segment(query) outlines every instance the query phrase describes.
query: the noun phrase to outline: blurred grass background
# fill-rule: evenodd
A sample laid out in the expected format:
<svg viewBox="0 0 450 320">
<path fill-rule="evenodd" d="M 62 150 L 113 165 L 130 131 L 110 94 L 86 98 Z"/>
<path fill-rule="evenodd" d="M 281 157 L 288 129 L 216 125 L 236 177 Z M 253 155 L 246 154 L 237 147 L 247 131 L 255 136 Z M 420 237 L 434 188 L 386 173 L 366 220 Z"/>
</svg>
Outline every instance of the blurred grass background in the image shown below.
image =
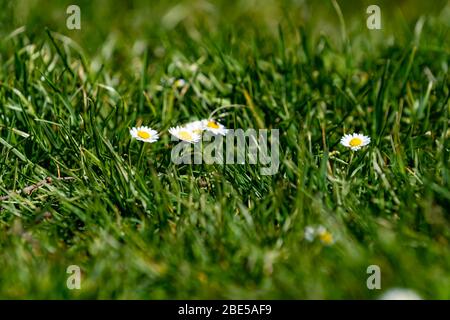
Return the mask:
<svg viewBox="0 0 450 320">
<path fill-rule="evenodd" d="M 103 1 L 80 1 L 82 30 L 66 30 L 66 8 L 74 1 L 0 1 L 0 195 L 9 194 L 57 173 L 77 179 L 71 182 L 56 181 L 30 195 L 16 195 L 0 204 L 0 298 L 112 298 L 137 299 L 186 298 L 376 298 L 389 287 L 410 287 L 426 298 L 450 299 L 449 214 L 450 195 L 448 78 L 450 5 L 448 1 L 380 1 L 383 30 L 371 31 L 366 28 L 366 9 L 373 1 L 337 1 L 343 16 L 343 26 L 331 1 Z M 144 147 L 129 138 L 128 128 L 143 123 L 165 132 L 169 126 L 205 117 L 219 106 L 234 103 L 255 105 L 253 109 L 233 109 L 220 119 L 229 128 L 255 128 L 259 118 L 265 127 L 281 129 L 280 172 L 274 176 L 260 176 L 258 166 L 177 166 L 170 162 L 171 143 L 166 132 L 159 143 Z M 355 130 L 371 135 L 372 145 L 356 154 L 350 165 L 350 153 L 337 144 L 343 133 Z M 304 227 L 323 223 L 333 234 L 337 243 L 328 247 L 303 240 Z M 382 291 L 366 289 L 366 267 L 377 263 L 382 269 Z M 66 268 L 74 263 L 82 268 L 82 290 L 68 290 Z M 185 78 L 187 85 L 180 89 L 169 84 L 171 79 Z"/>
</svg>

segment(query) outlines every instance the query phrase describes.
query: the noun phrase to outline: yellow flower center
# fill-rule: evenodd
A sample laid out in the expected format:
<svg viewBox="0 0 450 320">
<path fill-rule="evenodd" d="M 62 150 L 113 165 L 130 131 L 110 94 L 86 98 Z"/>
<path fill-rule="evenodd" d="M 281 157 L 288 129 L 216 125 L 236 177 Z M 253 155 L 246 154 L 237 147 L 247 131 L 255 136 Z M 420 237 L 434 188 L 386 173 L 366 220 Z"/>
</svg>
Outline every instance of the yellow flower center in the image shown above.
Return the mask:
<svg viewBox="0 0 450 320">
<path fill-rule="evenodd" d="M 140 138 L 145 139 L 149 139 L 151 136 L 151 134 L 145 131 L 138 131 L 137 134 Z"/>
<path fill-rule="evenodd" d="M 185 131 L 180 131 L 178 134 L 180 139 L 187 141 L 192 141 L 193 139 L 193 137 L 189 132 Z"/>
<path fill-rule="evenodd" d="M 349 143 L 351 145 L 349 146 L 355 147 L 360 146 L 362 144 L 362 140 L 360 138 L 354 137 L 356 138 L 352 138 Z"/>
<path fill-rule="evenodd" d="M 209 121 L 207 125 L 209 128 L 217 129 L 221 128 L 220 127 L 217 123 L 213 121 Z"/>
<path fill-rule="evenodd" d="M 319 235 L 319 237 L 322 242 L 323 243 L 328 245 L 332 243 L 333 241 L 333 237 L 331 233 L 327 231 L 325 231 Z"/>
</svg>

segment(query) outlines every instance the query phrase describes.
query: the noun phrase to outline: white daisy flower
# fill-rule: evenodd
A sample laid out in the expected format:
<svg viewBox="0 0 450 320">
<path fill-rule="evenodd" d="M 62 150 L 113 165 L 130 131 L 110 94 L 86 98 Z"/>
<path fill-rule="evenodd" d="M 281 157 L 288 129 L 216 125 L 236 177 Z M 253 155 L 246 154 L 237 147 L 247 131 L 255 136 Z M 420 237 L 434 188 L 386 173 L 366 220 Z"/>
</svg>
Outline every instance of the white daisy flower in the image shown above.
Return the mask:
<svg viewBox="0 0 450 320">
<path fill-rule="evenodd" d="M 191 130 L 195 133 L 201 135 L 204 130 L 205 130 L 204 123 L 203 121 L 198 120 L 189 123 L 185 125 L 185 127 Z"/>
<path fill-rule="evenodd" d="M 369 144 L 371 140 L 369 136 L 367 136 L 360 134 L 352 133 L 354 134 L 346 134 L 341 138 L 340 143 L 344 146 L 350 148 L 352 149 L 350 150 L 356 151 L 360 149 L 360 148 Z"/>
<path fill-rule="evenodd" d="M 209 120 L 204 119 L 203 122 L 204 129 L 216 135 L 226 135 L 227 131 L 227 130 L 223 125 L 216 121 L 212 119 L 207 119 Z"/>
<path fill-rule="evenodd" d="M 173 83 L 175 86 L 175 87 L 180 88 L 185 86 L 186 85 L 186 81 L 185 80 L 180 78 L 180 79 L 175 80 Z"/>
<path fill-rule="evenodd" d="M 327 230 L 324 226 L 318 225 L 320 226 L 315 227 L 311 226 L 307 226 L 304 231 L 304 239 L 308 241 L 309 242 L 313 242 L 317 237 L 321 242 L 321 243 L 328 246 L 328 245 L 332 245 L 335 241 L 333 236 L 331 232 Z"/>
<path fill-rule="evenodd" d="M 379 299 L 384 300 L 422 300 L 422 298 L 414 291 L 410 289 L 400 288 L 391 288 L 381 295 Z"/>
<path fill-rule="evenodd" d="M 173 77 L 169 77 L 171 78 L 161 79 L 161 84 L 164 85 L 168 85 L 173 86 L 176 88 L 180 88 L 184 87 L 187 83 L 187 81 L 181 78 L 177 79 Z"/>
<path fill-rule="evenodd" d="M 178 126 L 176 127 L 171 127 L 169 130 L 170 134 L 171 134 L 180 140 L 187 141 L 185 142 L 195 143 L 201 140 L 201 135 L 197 133 L 193 132 L 193 130 L 185 126 L 184 127 Z"/>
<path fill-rule="evenodd" d="M 157 131 L 150 128 L 150 127 L 145 126 L 142 126 L 138 127 L 133 127 L 130 131 L 131 136 L 136 139 L 140 141 L 152 143 L 157 141 L 159 139 L 159 135 Z"/>
</svg>

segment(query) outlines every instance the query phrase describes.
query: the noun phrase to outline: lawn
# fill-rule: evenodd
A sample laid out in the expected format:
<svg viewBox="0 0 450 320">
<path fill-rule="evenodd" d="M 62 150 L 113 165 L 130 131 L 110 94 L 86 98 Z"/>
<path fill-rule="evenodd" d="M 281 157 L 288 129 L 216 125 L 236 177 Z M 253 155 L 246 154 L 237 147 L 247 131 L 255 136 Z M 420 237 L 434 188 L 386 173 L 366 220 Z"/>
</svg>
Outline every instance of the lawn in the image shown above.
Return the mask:
<svg viewBox="0 0 450 320">
<path fill-rule="evenodd" d="M 0 298 L 6 299 L 359 299 L 377 299 L 392 288 L 408 288 L 424 299 L 450 299 L 450 77 L 450 1 L 377 1 L 381 9 L 381 30 L 369 30 L 366 25 L 368 1 L 183 1 L 78 1 L 81 29 L 67 29 L 67 7 L 75 1 L 0 0 Z M 172 141 L 168 128 L 207 118 L 211 115 L 228 129 L 266 129 L 279 132 L 279 165 L 274 175 L 261 175 L 262 164 L 177 164 L 170 155 L 178 142 Z M 371 137 L 371 143 L 356 152 L 339 143 L 343 135 L 356 132 Z M 158 131 L 161 138 L 152 144 L 139 141 L 130 136 L 130 128 L 146 125 Z M 381 273 L 381 289 L 368 289 L 368 266 L 377 265 Z M 68 266 L 78 266 L 81 271 L 80 289 L 68 288 Z M 310 228 L 326 230 L 327 237 L 307 235 Z"/>
</svg>

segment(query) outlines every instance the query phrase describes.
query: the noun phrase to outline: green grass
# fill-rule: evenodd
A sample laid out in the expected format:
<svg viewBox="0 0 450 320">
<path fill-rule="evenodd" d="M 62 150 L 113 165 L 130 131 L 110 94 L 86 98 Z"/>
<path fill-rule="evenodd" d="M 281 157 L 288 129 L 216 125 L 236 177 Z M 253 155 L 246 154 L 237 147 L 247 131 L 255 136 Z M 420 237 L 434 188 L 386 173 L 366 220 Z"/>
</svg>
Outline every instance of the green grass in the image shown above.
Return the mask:
<svg viewBox="0 0 450 320">
<path fill-rule="evenodd" d="M 425 298 L 450 299 L 449 209 L 450 205 L 449 38 L 450 6 L 447 1 L 398 3 L 382 1 L 383 30 L 367 31 L 365 9 L 370 2 L 339 1 L 345 27 L 340 21 L 331 1 L 260 1 L 251 6 L 246 1 L 186 2 L 181 3 L 134 1 L 121 5 L 103 1 L 80 1 L 83 29 L 70 31 L 65 26 L 67 1 L 27 1 L 2 3 L 0 49 L 0 196 L 11 195 L 0 204 L 0 298 L 83 298 L 158 299 L 209 298 L 280 298 L 303 299 L 377 298 L 390 287 L 409 287 Z M 206 117 L 220 106 L 239 103 L 248 107 L 220 110 L 221 122 L 229 128 L 271 128 L 280 130 L 280 169 L 275 176 L 262 176 L 256 165 L 174 165 L 169 158 L 174 143 L 169 140 L 168 127 Z M 353 154 L 338 143 L 343 133 L 362 132 L 372 137 L 371 145 Z M 145 145 L 130 138 L 129 128 L 142 123 L 163 132 L 159 142 Z M 304 241 L 305 226 L 324 224 L 336 240 L 332 246 Z M 382 290 L 368 290 L 366 268 L 373 264 L 381 266 Z M 68 290 L 66 267 L 78 264 L 82 270 L 81 290 Z M 48 178 L 54 179 L 30 195 L 11 193 Z M 169 78 L 184 78 L 189 84 L 184 90 L 165 84 Z M 74 180 L 57 180 L 59 173 Z"/>
</svg>

